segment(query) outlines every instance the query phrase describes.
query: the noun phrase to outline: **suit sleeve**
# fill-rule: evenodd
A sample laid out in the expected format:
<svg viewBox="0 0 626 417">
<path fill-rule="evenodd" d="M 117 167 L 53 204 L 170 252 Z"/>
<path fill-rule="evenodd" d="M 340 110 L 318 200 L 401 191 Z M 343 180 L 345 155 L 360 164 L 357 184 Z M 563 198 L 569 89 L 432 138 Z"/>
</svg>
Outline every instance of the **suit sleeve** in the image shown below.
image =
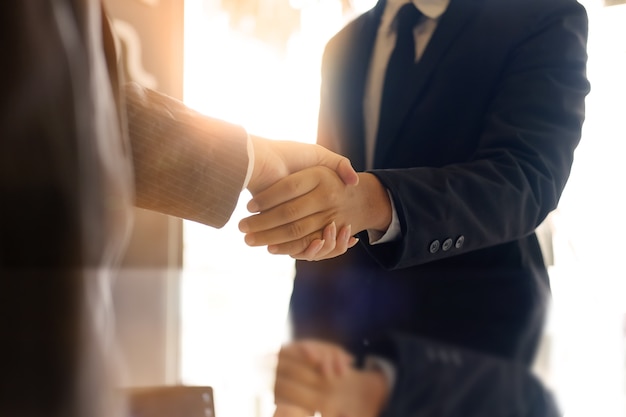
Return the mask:
<svg viewBox="0 0 626 417">
<path fill-rule="evenodd" d="M 385 347 L 381 348 L 393 361 L 402 365 L 397 367 L 395 386 L 381 417 L 425 417 L 429 416 L 452 417 L 470 417 L 474 416 L 489 417 L 501 416 L 520 417 L 557 417 L 561 415 L 553 396 L 529 370 L 521 364 L 486 355 L 472 351 L 449 346 L 412 336 L 395 335 Z"/>
<path fill-rule="evenodd" d="M 128 118 L 129 134 L 132 150 L 136 189 L 136 206 L 191 220 L 215 227 L 222 227 L 229 219 L 235 207 L 242 189 L 248 166 L 247 143 L 247 133 L 243 128 L 220 120 L 207 117 L 190 109 L 175 99 L 144 88 L 132 82 L 124 87 Z"/>
<path fill-rule="evenodd" d="M 569 175 L 575 149 L 579 142 L 584 118 L 584 101 L 589 89 L 586 73 L 587 14 L 577 2 L 554 2 L 529 18 L 523 34 L 512 44 L 500 79 L 493 82 L 494 92 L 483 121 L 476 150 L 469 160 L 442 166 L 372 171 L 391 192 L 399 216 L 404 238 L 396 243 L 368 247 L 369 252 L 388 269 L 409 267 L 524 238 L 533 233 L 535 229 L 556 206 Z M 462 235 L 464 239 L 452 250 L 428 251 L 431 242 L 449 236 L 455 240 Z"/>
</svg>

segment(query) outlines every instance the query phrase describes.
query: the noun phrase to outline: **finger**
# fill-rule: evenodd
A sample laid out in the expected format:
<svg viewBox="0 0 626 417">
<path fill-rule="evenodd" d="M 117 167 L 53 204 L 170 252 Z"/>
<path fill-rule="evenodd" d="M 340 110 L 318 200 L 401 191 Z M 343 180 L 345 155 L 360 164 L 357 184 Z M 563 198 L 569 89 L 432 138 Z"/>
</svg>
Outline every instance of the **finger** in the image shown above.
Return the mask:
<svg viewBox="0 0 626 417">
<path fill-rule="evenodd" d="M 246 233 L 243 240 L 250 246 L 280 246 L 281 250 L 278 252 L 283 254 L 298 253 L 304 251 L 313 240 L 318 239 L 323 240 L 322 227 L 331 222 L 330 214 L 322 213 L 316 213 L 289 223 L 279 225 L 255 232 Z"/>
<path fill-rule="evenodd" d="M 359 177 L 357 173 L 352 166 L 350 160 L 344 157 L 337 154 L 335 154 L 330 158 L 334 160 L 327 165 L 334 169 L 343 182 L 347 185 L 357 185 L 359 181 Z M 325 148 L 323 149 L 328 152 Z"/>
<path fill-rule="evenodd" d="M 339 232 L 336 236 L 335 244 L 333 250 L 329 251 L 325 253 L 321 250 L 316 256 L 315 260 L 327 259 L 338 256 L 346 252 L 348 248 L 348 243 L 351 236 L 351 225 L 347 225 L 342 227 Z"/>
<path fill-rule="evenodd" d="M 302 355 L 307 362 L 318 367 L 326 379 L 345 375 L 353 363 L 354 360 L 352 356 L 340 346 L 325 342 L 314 340 L 305 340 L 298 343 L 296 347 L 300 348 Z"/>
<path fill-rule="evenodd" d="M 310 246 L 302 252 L 298 253 L 290 253 L 289 255 L 295 259 L 311 261 L 323 260 L 332 257 L 336 249 L 338 243 L 336 223 L 334 222 L 324 228 L 323 232 L 324 244 L 317 252 L 313 252 L 310 248 Z"/>
<path fill-rule="evenodd" d="M 279 361 L 276 372 L 274 387 L 275 400 L 276 404 L 289 404 L 303 408 L 312 414 L 319 408 L 319 404 L 321 393 L 321 375 L 317 370 L 306 363 L 306 361 L 282 357 Z"/>
<path fill-rule="evenodd" d="M 279 361 L 280 367 L 277 365 L 277 374 L 282 373 L 285 375 L 290 372 L 298 372 L 297 366 L 302 366 L 306 371 L 306 377 L 311 379 L 301 379 L 301 381 L 313 386 L 317 386 L 324 380 L 320 380 L 320 372 L 327 379 L 339 374 L 336 370 L 341 371 L 353 362 L 352 356 L 340 346 L 327 342 L 311 339 L 306 339 L 291 344 L 281 350 L 279 357 Z"/>
<path fill-rule="evenodd" d="M 290 343 L 281 347 L 278 356 L 278 361 L 276 367 L 276 371 L 277 375 L 281 374 L 288 375 L 298 375 L 300 371 L 303 375 L 307 376 L 308 380 L 302 378 L 312 384 L 318 378 L 317 367 L 323 354 L 325 345 L 330 346 L 330 344 L 313 340 L 301 340 L 299 341 Z"/>
<path fill-rule="evenodd" d="M 308 363 L 313 364 L 317 362 L 317 356 L 320 351 L 322 346 L 331 346 L 330 342 L 321 341 L 317 339 L 310 338 L 304 338 L 289 342 L 281 347 L 278 356 L 279 360 L 283 359 L 300 360 L 298 361 L 306 360 Z"/>
<path fill-rule="evenodd" d="M 351 225 L 343 226 L 340 230 L 339 234 L 335 234 L 336 227 L 331 224 L 324 229 L 321 239 L 318 230 L 302 238 L 287 242 L 279 243 L 272 243 L 268 244 L 268 251 L 273 254 L 285 254 L 290 256 L 295 259 L 302 260 L 315 261 L 332 258 L 343 254 L 349 249 L 355 246 L 359 240 L 351 235 Z M 273 239 L 270 235 L 275 233 L 285 239 L 287 231 L 274 230 L 274 231 L 263 232 L 263 235 L 246 236 L 246 242 L 252 246 L 259 246 L 262 240 L 253 242 L 253 239 Z M 319 222 L 318 220 L 308 219 L 314 226 L 303 226 L 308 230 L 315 227 Z"/>
<path fill-rule="evenodd" d="M 326 244 L 326 240 L 324 239 L 314 239 L 305 250 L 302 255 L 308 259 L 312 259 L 316 258 L 317 254 L 323 249 Z M 272 249 L 267 248 L 269 252 L 272 253 Z"/>
<path fill-rule="evenodd" d="M 319 247 L 315 247 L 316 251 L 314 252 L 311 244 L 301 255 L 301 259 L 306 259 L 310 261 L 320 259 L 324 259 L 328 253 L 331 253 L 335 249 L 337 241 L 337 230 L 336 223 L 332 221 L 332 223 L 326 226 L 323 231 L 323 244 Z"/>
<path fill-rule="evenodd" d="M 336 355 L 332 358 L 334 359 L 332 364 L 333 368 L 332 370 L 334 375 L 341 377 L 345 376 L 350 368 L 354 365 L 354 357 L 347 352 L 343 351 L 342 350 L 341 354 Z"/>
<path fill-rule="evenodd" d="M 355 171 L 350 162 L 347 158 L 341 160 L 339 165 L 336 171 L 339 176 L 346 185 L 350 185 L 354 186 L 359 184 L 359 177 L 357 172 Z"/>
<path fill-rule="evenodd" d="M 330 203 L 326 200 L 320 198 L 321 190 L 311 190 L 310 192 L 272 208 L 266 210 L 262 212 L 243 219 L 239 223 L 239 230 L 246 234 L 263 232 L 297 222 L 309 216 L 331 210 Z M 326 220 L 324 223 L 317 224 L 315 229 L 321 229 L 331 222 Z M 302 237 L 293 235 L 290 240 Z M 314 230 L 308 230 L 306 234 L 310 233 Z"/>
<path fill-rule="evenodd" d="M 287 255 L 293 257 L 299 256 L 299 259 L 308 260 L 304 253 L 307 248 L 313 241 L 318 240 L 325 245 L 326 243 L 324 239 L 321 239 L 321 232 L 318 230 L 312 234 L 296 240 L 289 242 L 268 245 L 268 251 L 272 254 L 278 254 Z"/>
<path fill-rule="evenodd" d="M 342 228 L 339 235 L 338 239 L 342 245 L 340 249 L 344 250 L 340 253 L 345 253 L 349 249 L 355 246 L 359 241 L 359 239 L 353 236 L 352 237 L 352 232 L 351 225 L 347 225 Z"/>
<path fill-rule="evenodd" d="M 349 249 L 355 246 L 359 240 L 351 235 L 351 225 L 341 227 L 334 245 L 331 249 L 327 239 L 324 246 L 318 250 L 315 254 L 308 248 L 303 252 L 290 256 L 296 259 L 301 260 L 316 261 L 333 258 L 342 255 Z"/>
<path fill-rule="evenodd" d="M 314 167 L 299 171 L 280 180 L 271 186 L 264 190 L 255 194 L 252 200 L 248 203 L 247 208 L 251 212 L 263 212 L 309 192 L 318 186 L 320 181 L 321 176 L 328 172 L 328 168 L 320 167 Z"/>
<path fill-rule="evenodd" d="M 288 381 L 293 384 L 301 386 L 313 391 L 316 390 L 322 386 L 322 375 L 319 371 L 319 366 L 322 364 L 312 364 L 302 358 L 298 359 L 289 358 L 291 359 L 281 359 L 278 364 L 276 370 L 276 381 Z"/>
<path fill-rule="evenodd" d="M 257 246 L 276 245 L 281 247 L 279 253 L 288 254 L 293 254 L 303 252 L 314 239 L 324 239 L 322 232 L 323 228 L 334 220 L 335 213 L 330 211 L 318 211 L 312 214 L 295 221 L 252 233 L 247 233 L 244 237 L 245 242 L 250 246 Z"/>
</svg>

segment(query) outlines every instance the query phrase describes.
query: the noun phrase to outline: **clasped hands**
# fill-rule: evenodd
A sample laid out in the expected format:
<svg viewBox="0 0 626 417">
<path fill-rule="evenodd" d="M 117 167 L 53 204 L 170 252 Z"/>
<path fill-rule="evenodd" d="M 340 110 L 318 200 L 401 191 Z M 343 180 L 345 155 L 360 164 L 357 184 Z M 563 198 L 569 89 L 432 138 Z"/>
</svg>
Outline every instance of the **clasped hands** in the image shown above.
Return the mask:
<svg viewBox="0 0 626 417">
<path fill-rule="evenodd" d="M 373 174 L 355 172 L 348 159 L 319 146 L 286 141 L 273 141 L 252 136 L 255 156 L 254 170 L 248 188 L 254 198 L 247 205 L 249 211 L 255 214 L 240 221 L 239 228 L 245 235 L 245 242 L 251 246 L 266 246 L 271 254 L 286 254 L 296 259 L 319 260 L 340 256 L 359 241 L 352 235 L 367 229 L 385 231 L 392 217 L 388 194 Z"/>
<path fill-rule="evenodd" d="M 309 339 L 292 342 L 282 347 L 278 356 L 274 389 L 276 409 L 273 417 L 307 417 L 318 413 L 323 417 L 377 417 L 386 403 L 389 395 L 388 382 L 383 374 L 376 370 L 360 370 L 353 367 L 353 357 L 339 346 L 331 343 Z"/>
</svg>

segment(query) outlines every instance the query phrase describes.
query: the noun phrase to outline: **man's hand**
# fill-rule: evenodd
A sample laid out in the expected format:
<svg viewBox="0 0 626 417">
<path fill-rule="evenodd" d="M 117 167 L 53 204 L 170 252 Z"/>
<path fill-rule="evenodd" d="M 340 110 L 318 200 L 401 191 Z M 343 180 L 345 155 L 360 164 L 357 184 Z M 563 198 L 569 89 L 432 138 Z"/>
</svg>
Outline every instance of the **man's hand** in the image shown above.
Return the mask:
<svg viewBox="0 0 626 417">
<path fill-rule="evenodd" d="M 242 220 L 239 225 L 240 230 L 246 234 L 245 241 L 250 246 L 268 246 L 270 253 L 287 254 L 298 259 L 311 259 L 308 253 L 311 243 L 321 238 L 327 240 L 322 234 L 321 230 L 326 225 L 335 223 L 339 231 L 349 229 L 351 233 L 357 233 L 366 229 L 386 231 L 391 221 L 391 203 L 386 190 L 374 175 L 367 173 L 358 174 L 360 178 L 358 185 L 347 187 L 336 172 L 319 165 L 293 174 L 254 196 L 248 206 L 251 211 L 260 211 L 260 213 Z M 337 239 L 343 244 L 337 244 L 332 250 L 323 252 L 326 258 L 340 255 L 348 249 L 343 240 Z"/>
<path fill-rule="evenodd" d="M 352 360 L 351 356 L 340 347 L 331 343 L 309 340 L 304 340 L 284 346 L 280 352 L 276 374 L 275 391 L 275 400 L 277 407 L 276 417 L 300 417 L 313 415 L 317 411 L 324 417 L 374 417 L 378 416 L 388 396 L 387 382 L 381 373 L 374 371 L 361 371 L 348 367 Z"/>
<path fill-rule="evenodd" d="M 332 169 L 346 186 L 358 185 L 359 177 L 352 167 L 348 159 L 321 146 L 287 141 L 278 141 L 266 139 L 251 135 L 251 139 L 254 149 L 254 166 L 248 189 L 254 196 L 288 175 L 309 167 L 322 166 Z M 358 240 L 352 236 L 350 226 L 343 226 L 338 230 L 336 223 L 330 222 L 320 225 L 317 236 L 307 241 L 307 247 L 299 250 L 299 259 L 318 260 L 340 255 L 356 244 Z M 253 204 L 248 206 L 253 211 Z"/>
<path fill-rule="evenodd" d="M 358 185 L 359 178 L 348 159 L 319 145 L 301 143 L 289 141 L 281 141 L 266 139 L 251 135 L 252 142 L 254 149 L 254 169 L 247 189 L 254 195 L 272 185 L 282 178 L 306 168 L 317 166 L 324 166 L 336 172 L 346 185 Z"/>
</svg>

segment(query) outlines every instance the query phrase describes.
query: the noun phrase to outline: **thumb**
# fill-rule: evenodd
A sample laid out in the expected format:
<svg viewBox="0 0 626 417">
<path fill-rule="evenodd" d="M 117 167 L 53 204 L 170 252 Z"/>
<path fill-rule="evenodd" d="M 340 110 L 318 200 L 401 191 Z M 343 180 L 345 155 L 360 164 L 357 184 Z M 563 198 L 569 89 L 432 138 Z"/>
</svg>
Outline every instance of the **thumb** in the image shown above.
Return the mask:
<svg viewBox="0 0 626 417">
<path fill-rule="evenodd" d="M 358 185 L 359 177 L 357 173 L 352 166 L 349 160 L 342 156 L 336 168 L 336 171 L 338 175 L 346 185 Z"/>
<path fill-rule="evenodd" d="M 354 168 L 353 168 L 349 159 L 336 153 L 335 153 L 320 145 L 316 145 L 316 149 L 318 154 L 318 157 L 322 164 L 335 171 L 337 174 L 346 185 L 357 185 L 359 181 L 359 177 Z"/>
</svg>

